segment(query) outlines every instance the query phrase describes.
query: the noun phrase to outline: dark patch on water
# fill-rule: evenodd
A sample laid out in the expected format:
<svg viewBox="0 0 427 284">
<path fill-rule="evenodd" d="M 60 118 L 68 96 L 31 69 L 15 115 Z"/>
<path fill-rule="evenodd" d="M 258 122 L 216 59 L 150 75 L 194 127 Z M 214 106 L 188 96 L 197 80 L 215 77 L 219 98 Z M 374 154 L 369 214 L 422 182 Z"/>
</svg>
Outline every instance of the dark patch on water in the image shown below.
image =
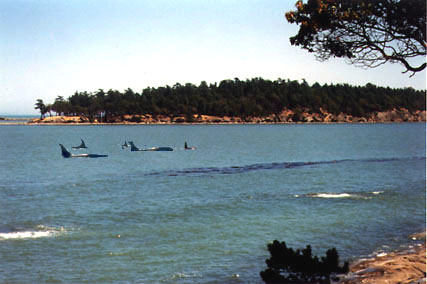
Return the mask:
<svg viewBox="0 0 427 284">
<path fill-rule="evenodd" d="M 147 173 L 150 176 L 192 176 L 190 175 L 199 176 L 207 175 L 226 174 L 224 175 L 245 173 L 254 171 L 265 170 L 270 170 L 291 169 L 312 166 L 316 166 L 333 164 L 352 163 L 356 162 L 360 163 L 382 163 L 398 161 L 419 160 L 425 160 L 425 157 L 405 157 L 401 158 L 386 158 L 364 159 L 348 159 L 327 161 L 307 162 L 284 162 L 280 163 L 276 162 L 270 163 L 262 163 L 243 166 L 215 167 L 208 167 L 192 168 L 177 170 L 173 170 L 159 171 Z"/>
</svg>

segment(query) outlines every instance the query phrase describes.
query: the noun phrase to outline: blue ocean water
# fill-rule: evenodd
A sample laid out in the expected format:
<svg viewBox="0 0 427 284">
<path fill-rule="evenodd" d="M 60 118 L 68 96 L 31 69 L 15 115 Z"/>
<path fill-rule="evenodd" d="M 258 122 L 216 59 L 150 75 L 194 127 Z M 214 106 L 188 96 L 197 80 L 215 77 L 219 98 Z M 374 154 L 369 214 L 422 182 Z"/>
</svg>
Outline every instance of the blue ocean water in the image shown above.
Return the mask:
<svg viewBox="0 0 427 284">
<path fill-rule="evenodd" d="M 392 250 L 409 244 L 408 235 L 425 230 L 426 206 L 426 124 L 406 124 L 257 125 L 183 125 L 105 126 L 2 125 L 0 132 L 0 283 L 262 283 L 258 273 L 266 268 L 265 259 L 269 257 L 266 244 L 276 239 L 300 249 L 310 243 L 315 254 L 323 255 L 328 248 L 336 247 L 342 260 L 351 260 L 385 250 Z M 132 152 L 121 147 L 125 140 L 132 140 L 138 147 L 167 146 L 174 148 L 174 152 Z M 62 158 L 58 143 L 64 144 L 72 153 L 109 154 L 107 158 Z M 88 150 L 71 150 L 72 146 L 78 146 L 82 137 L 86 143 Z M 184 150 L 184 141 L 197 150 Z"/>
</svg>

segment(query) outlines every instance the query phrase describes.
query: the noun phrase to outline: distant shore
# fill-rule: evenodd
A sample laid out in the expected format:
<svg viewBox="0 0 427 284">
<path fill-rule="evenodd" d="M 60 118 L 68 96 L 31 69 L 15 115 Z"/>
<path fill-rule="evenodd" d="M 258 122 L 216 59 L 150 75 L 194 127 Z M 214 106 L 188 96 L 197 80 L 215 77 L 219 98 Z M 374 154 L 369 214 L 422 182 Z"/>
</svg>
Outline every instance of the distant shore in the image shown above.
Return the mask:
<svg viewBox="0 0 427 284">
<path fill-rule="evenodd" d="M 0 117 L 0 121 L 27 121 L 32 119 L 34 118 L 17 117 L 19 118 L 4 117 Z"/>
<path fill-rule="evenodd" d="M 426 232 L 423 233 L 415 234 L 410 237 L 414 241 L 424 240 L 422 244 L 417 244 L 413 245 L 407 250 L 381 254 L 373 258 L 358 260 L 350 265 L 350 273 L 338 283 L 345 284 L 374 283 L 386 284 L 391 283 L 426 283 Z"/>
<path fill-rule="evenodd" d="M 411 112 L 404 108 L 400 109 L 393 109 L 388 111 L 371 113 L 363 117 L 357 117 L 342 113 L 335 115 L 322 110 L 318 112 L 283 110 L 281 113 L 262 117 L 247 117 L 243 118 L 239 117 L 217 116 L 206 115 L 178 116 L 150 115 L 152 114 L 138 115 L 126 115 L 109 117 L 107 121 L 100 122 L 95 118 L 90 119 L 84 116 L 47 116 L 42 119 L 36 118 L 28 120 L 22 123 L 28 124 L 71 125 L 139 125 L 152 124 L 154 125 L 171 124 L 175 125 L 180 124 L 281 124 L 304 123 L 386 123 L 409 122 L 426 122 L 426 111 L 419 110 Z M 0 124 L 7 124 L 6 120 Z"/>
<path fill-rule="evenodd" d="M 16 117 L 12 117 L 2 116 L 4 117 L 0 117 L 0 125 L 20 124 L 25 124 L 28 122 L 33 120 L 35 118 L 33 117 L 20 117 L 22 116 Z"/>
</svg>

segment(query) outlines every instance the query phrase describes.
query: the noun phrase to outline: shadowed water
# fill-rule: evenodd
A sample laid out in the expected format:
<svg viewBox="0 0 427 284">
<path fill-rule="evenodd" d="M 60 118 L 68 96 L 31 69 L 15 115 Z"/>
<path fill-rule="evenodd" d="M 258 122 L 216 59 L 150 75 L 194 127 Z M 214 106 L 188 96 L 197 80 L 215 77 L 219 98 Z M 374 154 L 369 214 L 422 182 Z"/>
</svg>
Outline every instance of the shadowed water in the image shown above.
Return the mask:
<svg viewBox="0 0 427 284">
<path fill-rule="evenodd" d="M 425 160 L 425 157 L 410 157 L 406 158 L 394 158 L 380 159 L 342 160 L 311 162 L 294 162 L 290 163 L 286 162 L 282 163 L 274 163 L 256 164 L 244 166 L 217 167 L 197 168 L 193 168 L 178 170 L 171 170 L 159 172 L 152 172 L 146 175 L 165 175 L 169 176 L 188 175 L 203 175 L 226 174 L 236 174 L 248 172 L 253 171 L 265 170 L 288 169 L 300 167 L 313 166 L 332 164 L 364 162 L 367 163 L 382 163 L 401 160 L 399 161 L 404 162 L 410 160 Z"/>
</svg>

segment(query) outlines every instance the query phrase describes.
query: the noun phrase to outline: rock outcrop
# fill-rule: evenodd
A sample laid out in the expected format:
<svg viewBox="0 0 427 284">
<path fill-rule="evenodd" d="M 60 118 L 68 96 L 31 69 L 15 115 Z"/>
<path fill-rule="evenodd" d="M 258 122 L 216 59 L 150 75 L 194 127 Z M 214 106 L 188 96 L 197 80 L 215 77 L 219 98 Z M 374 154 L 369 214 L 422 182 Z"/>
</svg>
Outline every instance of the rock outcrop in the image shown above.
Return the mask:
<svg viewBox="0 0 427 284">
<path fill-rule="evenodd" d="M 307 109 L 292 110 L 284 109 L 280 113 L 262 117 L 230 117 L 226 116 L 222 117 L 218 116 L 202 115 L 202 114 L 190 116 L 177 116 L 171 117 L 163 115 L 152 115 L 148 114 L 142 115 L 128 115 L 113 117 L 109 118 L 107 123 L 112 124 L 180 124 L 184 123 L 205 124 L 263 124 L 286 123 L 379 123 L 402 122 L 426 122 L 426 111 L 419 110 L 412 112 L 403 108 L 401 109 L 393 109 L 388 111 L 371 113 L 362 117 L 358 117 L 343 113 L 336 115 L 328 112 L 322 109 L 318 112 L 312 112 Z M 34 119 L 27 123 L 32 124 L 100 124 L 96 119 L 91 122 L 87 117 L 79 116 L 54 116 L 41 119 Z"/>
</svg>

